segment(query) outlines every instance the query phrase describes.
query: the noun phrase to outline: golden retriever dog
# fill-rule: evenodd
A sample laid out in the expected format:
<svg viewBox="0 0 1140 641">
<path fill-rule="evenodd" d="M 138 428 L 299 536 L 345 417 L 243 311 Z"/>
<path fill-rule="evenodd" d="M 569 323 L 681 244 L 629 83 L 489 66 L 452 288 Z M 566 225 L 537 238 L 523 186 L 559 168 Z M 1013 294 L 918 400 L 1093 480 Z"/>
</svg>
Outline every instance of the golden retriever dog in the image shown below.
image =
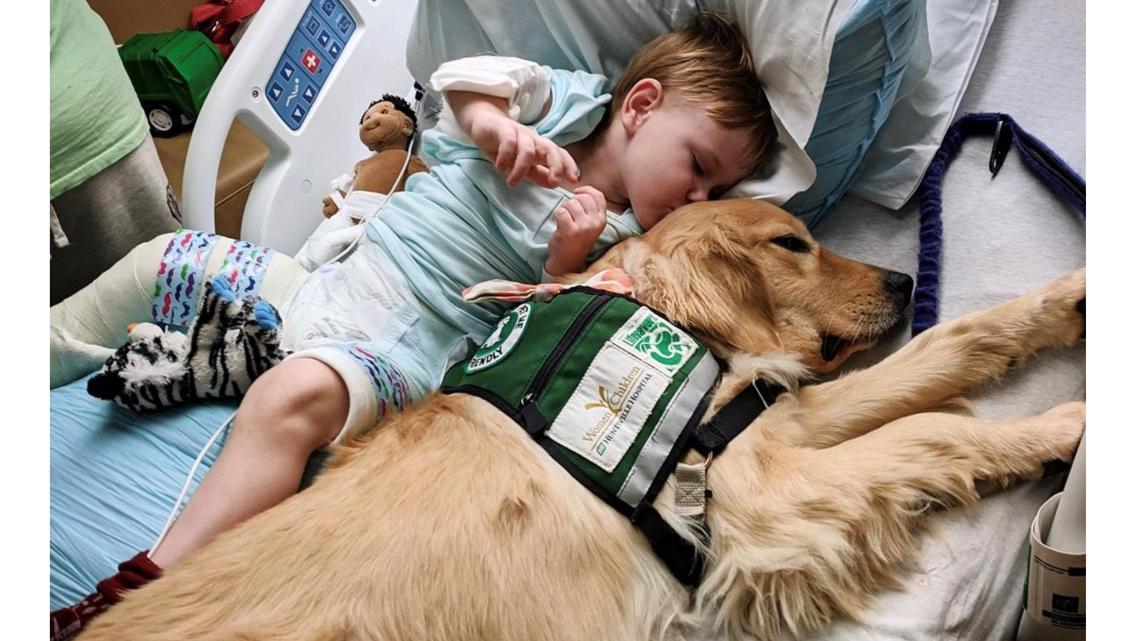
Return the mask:
<svg viewBox="0 0 1140 641">
<path fill-rule="evenodd" d="M 1041 348 L 1079 343 L 1083 332 L 1084 274 L 1080 271 L 1005 304 L 936 326 L 872 368 L 787 392 L 708 464 L 708 560 L 698 589 L 685 588 L 666 570 L 641 533 L 558 466 L 520 427 L 480 397 L 436 394 L 336 452 L 335 460 L 310 488 L 225 534 L 95 620 L 82 640 L 354 640 L 618 641 L 686 637 L 711 628 L 729 638 L 803 635 L 842 615 L 855 617 L 913 556 L 927 508 L 973 502 L 980 481 L 1004 484 L 1041 475 L 1045 462 L 1070 459 L 1085 425 L 1083 403 L 1064 404 L 1040 416 L 994 421 L 937 411 L 972 386 L 991 380 Z M 909 299 L 910 278 L 833 255 L 811 239 L 803 224 L 777 207 L 751 200 L 705 202 L 678 210 L 645 235 L 614 248 L 590 270 L 620 265 L 633 278 L 636 296 L 696 333 L 729 364 L 705 418 L 757 377 L 788 382 L 833 370 L 854 351 L 871 345 L 898 320 Z M 668 522 L 696 541 L 691 522 L 676 515 L 672 479 L 654 503 Z M 703 459 L 690 451 L 686 463 Z"/>
</svg>

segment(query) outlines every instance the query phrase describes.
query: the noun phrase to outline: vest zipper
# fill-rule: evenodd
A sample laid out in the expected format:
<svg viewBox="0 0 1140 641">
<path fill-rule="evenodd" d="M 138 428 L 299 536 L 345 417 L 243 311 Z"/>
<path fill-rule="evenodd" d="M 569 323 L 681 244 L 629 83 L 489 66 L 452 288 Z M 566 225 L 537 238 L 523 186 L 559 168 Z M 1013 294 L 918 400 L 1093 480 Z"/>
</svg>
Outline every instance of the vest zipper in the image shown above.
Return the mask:
<svg viewBox="0 0 1140 641">
<path fill-rule="evenodd" d="M 585 325 L 592 319 L 611 298 L 609 294 L 599 294 L 588 304 L 568 328 L 551 353 L 546 359 L 520 401 L 520 412 L 524 421 L 524 430 L 533 435 L 546 429 L 548 421 L 542 414 L 537 405 L 537 394 L 543 389 Z"/>
</svg>

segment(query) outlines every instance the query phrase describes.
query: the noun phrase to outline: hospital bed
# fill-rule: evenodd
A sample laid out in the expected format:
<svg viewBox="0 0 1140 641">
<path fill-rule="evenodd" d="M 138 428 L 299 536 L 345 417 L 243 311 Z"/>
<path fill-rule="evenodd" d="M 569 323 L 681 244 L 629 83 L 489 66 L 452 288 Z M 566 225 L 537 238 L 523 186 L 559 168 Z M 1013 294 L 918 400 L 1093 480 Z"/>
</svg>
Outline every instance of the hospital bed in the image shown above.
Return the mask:
<svg viewBox="0 0 1140 641">
<path fill-rule="evenodd" d="M 542 24 L 554 30 L 551 51 L 567 60 L 540 61 L 581 65 L 612 74 L 614 61 L 627 53 L 576 45 L 573 38 L 597 23 L 612 25 L 631 48 L 680 20 L 698 4 L 715 8 L 748 3 L 669 1 L 615 3 L 595 23 L 571 10 L 551 14 L 555 2 L 536 2 L 531 12 L 489 11 L 488 3 L 447 1 L 416 3 L 393 0 L 281 0 L 265 3 L 210 95 L 192 139 L 181 201 L 188 226 L 211 230 L 213 182 L 226 131 L 236 117 L 266 141 L 271 154 L 250 195 L 242 227 L 242 238 L 292 254 L 321 219 L 319 202 L 331 180 L 368 152 L 356 140 L 356 122 L 367 103 L 384 92 L 414 95 L 413 80 L 425 81 L 434 56 L 479 53 L 527 54 L 540 38 L 518 36 Z M 1084 168 L 1084 6 L 1061 0 L 940 0 L 909 16 L 921 31 L 891 91 L 875 93 L 865 113 L 873 131 L 828 147 L 832 165 L 821 162 L 820 176 L 831 188 L 788 204 L 801 206 L 818 239 L 842 254 L 913 274 L 918 246 L 918 211 L 910 192 L 954 115 L 974 111 L 1004 111 L 1047 143 L 1081 173 Z M 86 396 L 82 379 L 52 391 L 52 608 L 78 600 L 119 561 L 148 546 L 161 527 L 200 446 L 235 407 L 234 403 L 201 404 L 154 416 L 138 416 Z M 935 513 L 918 564 L 903 574 L 902 588 L 883 592 L 861 621 L 840 621 L 812 638 L 820 641 L 974 639 L 1011 640 L 1019 619 L 1029 523 L 1041 503 L 1061 487 L 1055 476 L 987 496 L 976 508 Z M 1023 293 L 1084 263 L 1084 225 L 1012 156 L 996 179 L 988 173 L 989 140 L 969 140 L 945 179 L 942 318 L 952 318 Z M 1084 351 L 1046 353 L 1012 372 L 1003 382 L 974 396 L 975 412 L 988 418 L 1029 414 L 1084 395 Z M 855 27 L 922 3 L 851 0 L 832 3 L 830 69 L 869 63 L 838 45 L 858 36 Z M 315 72 L 283 73 L 291 50 L 313 48 L 308 17 L 318 13 L 316 43 L 328 27 L 346 28 L 326 41 Z M 827 102 L 834 74 L 819 103 L 820 123 L 806 131 L 783 133 L 818 141 L 845 133 L 819 124 L 850 107 Z M 881 346 L 854 359 L 850 367 L 867 366 L 903 344 L 910 334 L 902 327 Z M 438 103 L 428 94 L 421 110 L 429 122 Z M 199 478 L 217 453 L 214 448 L 195 477 Z M 449 21 L 465 31 L 448 39 Z"/>
</svg>

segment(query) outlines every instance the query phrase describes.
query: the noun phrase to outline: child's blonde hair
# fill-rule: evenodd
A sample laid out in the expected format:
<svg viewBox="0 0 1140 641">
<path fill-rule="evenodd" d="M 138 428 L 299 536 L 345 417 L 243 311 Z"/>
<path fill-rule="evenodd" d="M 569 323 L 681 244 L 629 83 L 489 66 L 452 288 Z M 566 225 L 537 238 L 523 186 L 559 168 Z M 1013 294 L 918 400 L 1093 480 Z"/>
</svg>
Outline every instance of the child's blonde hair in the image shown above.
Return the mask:
<svg viewBox="0 0 1140 641">
<path fill-rule="evenodd" d="M 745 129 L 753 142 L 747 161 L 749 173 L 753 173 L 765 164 L 775 147 L 776 129 L 771 117 L 769 104 L 755 70 L 746 40 L 737 26 L 726 18 L 712 12 L 700 12 L 681 29 L 659 36 L 642 47 L 634 56 L 612 90 L 611 117 L 615 117 L 624 99 L 635 83 L 646 78 L 656 79 L 668 91 L 674 91 L 703 108 L 714 121 L 729 129 Z"/>
</svg>

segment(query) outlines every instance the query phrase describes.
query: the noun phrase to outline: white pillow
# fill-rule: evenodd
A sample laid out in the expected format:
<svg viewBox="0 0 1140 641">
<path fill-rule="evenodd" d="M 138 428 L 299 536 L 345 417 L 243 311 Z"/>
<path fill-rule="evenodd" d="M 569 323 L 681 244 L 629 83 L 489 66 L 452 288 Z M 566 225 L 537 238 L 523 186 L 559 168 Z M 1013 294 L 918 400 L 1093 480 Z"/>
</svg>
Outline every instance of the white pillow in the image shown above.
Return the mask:
<svg viewBox="0 0 1140 641">
<path fill-rule="evenodd" d="M 898 209 L 912 196 L 938 148 L 957 111 L 996 13 L 998 0 L 938 0 L 927 3 L 926 13 L 931 54 L 928 68 L 918 67 L 920 77 L 903 80 L 913 88 L 908 95 L 898 100 L 868 151 L 861 173 L 849 189 L 850 193 L 892 209 Z"/>
<path fill-rule="evenodd" d="M 778 167 L 772 176 L 742 185 L 745 194 L 781 203 L 794 194 L 807 188 L 815 180 L 815 168 L 803 148 L 810 137 L 827 79 L 828 68 L 834 39 L 854 0 L 658 0 L 652 3 L 616 0 L 505 0 L 498 2 L 421 0 L 412 26 L 407 50 L 408 68 L 424 87 L 432 72 L 444 61 L 472 55 L 491 54 L 514 56 L 562 69 L 579 69 L 606 75 L 613 82 L 642 43 L 683 24 L 701 8 L 718 11 L 736 20 L 748 40 L 753 58 L 773 110 L 782 146 L 777 156 Z"/>
</svg>

